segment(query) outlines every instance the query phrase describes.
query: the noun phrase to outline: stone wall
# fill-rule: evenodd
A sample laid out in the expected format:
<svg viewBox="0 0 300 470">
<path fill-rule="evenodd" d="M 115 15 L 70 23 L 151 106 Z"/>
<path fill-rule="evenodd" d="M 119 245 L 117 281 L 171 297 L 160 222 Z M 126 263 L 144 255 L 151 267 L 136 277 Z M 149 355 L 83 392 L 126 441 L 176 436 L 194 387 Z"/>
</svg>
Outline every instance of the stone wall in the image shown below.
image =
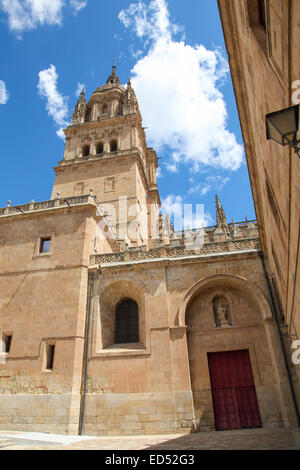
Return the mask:
<svg viewBox="0 0 300 470">
<path fill-rule="evenodd" d="M 273 285 L 272 274 L 274 278 L 273 296 L 276 300 L 278 290 L 279 303 L 278 312 L 282 309 L 288 328 L 288 333 L 292 339 L 300 339 L 300 313 L 299 266 L 300 262 L 299 247 L 300 225 L 299 221 L 300 205 L 299 180 L 300 176 L 300 160 L 288 146 L 283 147 L 273 141 L 267 141 L 265 119 L 267 114 L 295 105 L 299 103 L 300 55 L 298 38 L 300 34 L 300 1 L 276 0 L 265 0 L 266 14 L 266 28 L 259 24 L 258 15 L 258 2 L 251 0 L 218 0 L 220 12 L 240 119 L 247 158 L 248 167 L 265 259 L 271 285 Z M 298 381 L 295 379 L 295 388 L 299 387 L 300 373 L 300 366 L 296 366 L 294 371 L 298 373 Z M 290 356 L 292 352 L 289 346 L 286 353 Z M 300 406 L 300 394 L 298 401 Z"/>
<path fill-rule="evenodd" d="M 95 207 L 89 204 L 83 207 L 43 210 L 33 213 L 26 213 L 11 217 L 7 216 L 0 218 L 0 237 L 3 241 L 3 248 L 0 254 L 0 333 L 13 335 L 9 354 L 1 354 L 0 367 L 0 425 L 1 429 L 16 429 L 66 433 L 70 432 L 77 433 L 80 408 L 80 395 L 88 283 L 88 261 L 94 245 L 95 227 Z M 49 343 L 55 347 L 53 366 L 51 370 L 46 367 L 46 347 Z M 39 253 L 40 237 L 51 236 L 50 252 Z"/>
<path fill-rule="evenodd" d="M 121 430 L 122 434 L 139 434 L 161 432 L 188 432 L 196 430 L 214 430 L 214 419 L 207 361 L 207 352 L 249 349 L 263 426 L 285 426 L 295 422 L 294 412 L 284 367 L 274 368 L 274 354 L 278 353 L 279 343 L 267 298 L 268 292 L 258 253 L 229 254 L 225 257 L 215 257 L 204 259 L 177 260 L 171 263 L 155 260 L 151 263 L 133 265 L 125 262 L 114 266 L 102 266 L 101 274 L 96 276 L 93 306 L 91 341 L 91 354 L 88 366 L 88 377 L 87 410 L 85 420 L 85 433 L 96 435 L 115 435 Z M 138 304 L 144 332 L 140 331 L 141 343 L 133 345 L 113 345 L 114 309 L 120 299 L 125 297 L 134 299 Z M 217 327 L 211 302 L 211 298 L 222 293 L 228 297 L 231 311 L 230 319 L 231 325 L 226 328 Z M 273 335 L 270 342 L 270 327 Z"/>
</svg>

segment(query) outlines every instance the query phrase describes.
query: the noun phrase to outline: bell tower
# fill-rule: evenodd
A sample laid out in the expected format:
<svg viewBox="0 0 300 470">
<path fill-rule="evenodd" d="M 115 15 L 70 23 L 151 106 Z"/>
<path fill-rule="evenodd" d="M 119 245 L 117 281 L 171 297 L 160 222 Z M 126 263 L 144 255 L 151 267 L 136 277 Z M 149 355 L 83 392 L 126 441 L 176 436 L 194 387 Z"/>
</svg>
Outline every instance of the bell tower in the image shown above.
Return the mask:
<svg viewBox="0 0 300 470">
<path fill-rule="evenodd" d="M 88 194 L 92 188 L 98 202 L 106 207 L 113 206 L 116 214 L 116 220 L 112 222 L 117 230 L 120 225 L 119 209 L 120 205 L 120 200 L 127 201 L 128 209 L 128 225 L 136 218 L 137 230 L 137 240 L 128 239 L 127 244 L 132 245 L 148 245 L 148 240 L 151 227 L 158 219 L 160 200 L 156 180 L 156 171 L 158 167 L 158 160 L 154 150 L 147 147 L 145 134 L 142 124 L 142 120 L 136 96 L 129 79 L 126 87 L 122 86 L 116 72 L 116 66 L 113 66 L 112 72 L 105 84 L 96 89 L 87 103 L 83 89 L 81 93 L 73 114 L 71 124 L 65 129 L 66 141 L 64 157 L 55 169 L 56 177 L 52 193 L 52 200 L 58 197 L 63 198 Z"/>
</svg>

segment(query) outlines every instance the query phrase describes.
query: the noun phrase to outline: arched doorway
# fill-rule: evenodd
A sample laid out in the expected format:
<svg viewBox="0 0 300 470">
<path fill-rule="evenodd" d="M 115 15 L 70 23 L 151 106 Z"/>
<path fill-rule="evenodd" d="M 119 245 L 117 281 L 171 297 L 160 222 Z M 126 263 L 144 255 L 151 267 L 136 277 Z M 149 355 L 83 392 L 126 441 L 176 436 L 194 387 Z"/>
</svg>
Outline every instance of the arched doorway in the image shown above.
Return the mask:
<svg viewBox="0 0 300 470">
<path fill-rule="evenodd" d="M 263 296 L 255 286 L 251 289 L 251 284 L 238 276 L 224 275 L 214 275 L 202 280 L 193 287 L 186 296 L 179 315 L 179 323 L 186 322 L 191 381 L 197 426 L 199 430 L 224 430 L 257 427 L 262 427 L 262 422 L 260 410 L 260 397 L 257 393 L 257 389 L 262 390 L 263 381 L 267 382 L 268 378 L 259 371 L 266 367 L 272 369 L 272 363 L 268 348 L 268 344 L 264 329 L 264 318 L 270 317 L 271 313 L 268 305 Z"/>
</svg>

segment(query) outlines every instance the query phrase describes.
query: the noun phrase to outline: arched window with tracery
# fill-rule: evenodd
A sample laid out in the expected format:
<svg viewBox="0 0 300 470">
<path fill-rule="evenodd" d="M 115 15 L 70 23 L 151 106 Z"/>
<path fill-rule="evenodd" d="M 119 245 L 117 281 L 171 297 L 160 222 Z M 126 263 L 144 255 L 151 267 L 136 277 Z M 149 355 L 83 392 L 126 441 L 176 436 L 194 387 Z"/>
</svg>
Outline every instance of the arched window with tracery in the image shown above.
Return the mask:
<svg viewBox="0 0 300 470">
<path fill-rule="evenodd" d="M 125 299 L 118 304 L 116 308 L 115 316 L 115 320 L 116 324 L 115 326 L 116 344 L 133 343 L 139 343 L 139 317 L 138 306 L 136 302 L 130 299 Z"/>
</svg>

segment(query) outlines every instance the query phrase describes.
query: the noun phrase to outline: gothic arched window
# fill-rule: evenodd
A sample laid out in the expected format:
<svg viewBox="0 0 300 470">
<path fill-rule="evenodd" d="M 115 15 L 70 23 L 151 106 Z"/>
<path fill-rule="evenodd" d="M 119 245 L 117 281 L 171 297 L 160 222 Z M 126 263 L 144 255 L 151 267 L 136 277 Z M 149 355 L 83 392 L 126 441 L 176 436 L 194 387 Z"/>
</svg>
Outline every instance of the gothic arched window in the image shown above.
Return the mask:
<svg viewBox="0 0 300 470">
<path fill-rule="evenodd" d="M 104 104 L 102 108 L 102 114 L 108 114 L 108 104 Z"/>
<path fill-rule="evenodd" d="M 119 303 L 116 308 L 115 320 L 116 322 L 116 344 L 133 343 L 139 343 L 139 319 L 138 306 L 136 302 L 130 299 L 126 299 Z"/>
<path fill-rule="evenodd" d="M 82 151 L 82 156 L 84 157 L 89 156 L 90 152 L 90 146 L 88 145 L 84 145 Z"/>
<path fill-rule="evenodd" d="M 110 151 L 112 152 L 116 152 L 117 150 L 117 142 L 116 140 L 112 140 L 110 144 Z"/>
</svg>

